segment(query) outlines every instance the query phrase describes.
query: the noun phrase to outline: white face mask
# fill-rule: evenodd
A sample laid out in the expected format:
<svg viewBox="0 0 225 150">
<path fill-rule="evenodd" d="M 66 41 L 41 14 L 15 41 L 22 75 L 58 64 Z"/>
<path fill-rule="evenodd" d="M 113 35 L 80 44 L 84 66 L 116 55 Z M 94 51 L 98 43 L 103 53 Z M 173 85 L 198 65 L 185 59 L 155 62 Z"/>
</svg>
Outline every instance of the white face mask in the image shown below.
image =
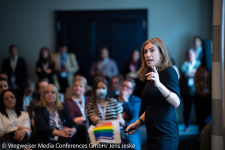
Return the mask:
<svg viewBox="0 0 225 150">
<path fill-rule="evenodd" d="M 96 92 L 96 96 L 99 98 L 105 98 L 106 94 L 107 94 L 107 90 L 105 89 L 97 89 Z"/>
</svg>

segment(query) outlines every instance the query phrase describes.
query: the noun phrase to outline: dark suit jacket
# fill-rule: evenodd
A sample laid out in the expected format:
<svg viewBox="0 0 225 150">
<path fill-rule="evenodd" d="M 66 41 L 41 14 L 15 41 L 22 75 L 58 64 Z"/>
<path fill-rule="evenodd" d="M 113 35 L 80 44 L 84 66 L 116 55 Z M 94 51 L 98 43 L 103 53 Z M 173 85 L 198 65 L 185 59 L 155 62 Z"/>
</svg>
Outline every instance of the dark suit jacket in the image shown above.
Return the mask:
<svg viewBox="0 0 225 150">
<path fill-rule="evenodd" d="M 123 111 L 126 112 L 127 116 L 128 114 L 128 119 L 125 119 L 126 124 L 127 126 L 131 124 L 132 123 L 133 123 L 138 119 L 140 110 L 141 108 L 141 99 L 139 97 L 132 95 L 131 95 L 128 102 L 125 102 L 123 105 Z M 118 97 L 117 98 L 118 100 Z"/>
<path fill-rule="evenodd" d="M 38 106 L 35 109 L 35 122 L 36 132 L 35 139 L 36 142 L 45 141 L 49 141 L 50 137 L 53 137 L 52 133 L 54 129 L 51 129 L 49 125 L 49 113 L 46 107 L 42 107 Z M 64 109 L 58 111 L 59 116 L 65 127 L 73 128 L 71 127 L 73 127 L 77 129 L 77 125 L 76 124 L 73 120 L 71 116 L 65 103 L 63 103 L 63 105 Z"/>
<path fill-rule="evenodd" d="M 73 119 L 77 117 L 82 117 L 82 116 L 81 112 L 76 102 L 70 98 L 71 99 L 69 99 L 65 101 L 68 107 L 70 113 Z M 90 101 L 91 103 L 91 97 L 87 96 L 85 96 L 85 111 L 87 108 L 87 106 Z"/>
<path fill-rule="evenodd" d="M 27 80 L 27 69 L 26 62 L 23 58 L 19 57 L 18 58 L 16 68 L 14 73 L 15 73 L 16 83 L 20 88 L 24 82 Z M 13 73 L 10 63 L 10 57 L 9 57 L 4 60 L 3 61 L 2 67 L 2 71 L 7 72 L 8 77 L 9 81 L 9 85 L 11 85 L 11 77 Z"/>
</svg>

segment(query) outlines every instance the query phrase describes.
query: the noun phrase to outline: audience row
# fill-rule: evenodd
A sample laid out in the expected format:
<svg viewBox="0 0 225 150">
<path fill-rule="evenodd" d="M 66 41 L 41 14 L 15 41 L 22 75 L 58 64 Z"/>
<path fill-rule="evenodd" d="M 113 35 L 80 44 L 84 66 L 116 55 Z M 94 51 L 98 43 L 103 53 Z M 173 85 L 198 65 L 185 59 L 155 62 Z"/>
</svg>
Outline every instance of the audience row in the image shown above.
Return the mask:
<svg viewBox="0 0 225 150">
<path fill-rule="evenodd" d="M 0 78 L 0 82 L 4 82 L 6 86 L 4 88 L 1 92 L 0 120 L 0 142 L 7 143 L 24 144 L 30 141 L 30 142 L 35 144 L 40 143 L 46 144 L 50 143 L 54 144 L 59 143 L 87 144 L 87 136 L 88 138 L 87 129 L 90 124 L 98 125 L 106 123 L 112 120 L 118 120 L 122 129 L 125 129 L 129 124 L 138 119 L 141 103 L 141 99 L 132 94 L 135 87 L 135 81 L 130 78 L 123 79 L 119 95 L 114 97 L 108 97 L 108 82 L 104 77 L 100 76 L 96 77 L 90 97 L 85 95 L 87 84 L 87 80 L 81 76 L 77 76 L 75 79 L 73 89 L 74 91 L 72 96 L 63 102 L 59 98 L 59 94 L 57 88 L 52 84 L 48 83 L 48 81 L 44 79 L 40 80 L 37 84 L 36 93 L 33 98 L 28 107 L 21 107 L 21 99 L 17 99 L 16 94 L 13 90 L 9 90 L 7 80 L 4 78 Z M 124 133 L 122 142 L 128 144 L 128 143 L 135 144 L 136 149 L 141 149 L 140 131 L 136 134 L 129 136 Z"/>
</svg>

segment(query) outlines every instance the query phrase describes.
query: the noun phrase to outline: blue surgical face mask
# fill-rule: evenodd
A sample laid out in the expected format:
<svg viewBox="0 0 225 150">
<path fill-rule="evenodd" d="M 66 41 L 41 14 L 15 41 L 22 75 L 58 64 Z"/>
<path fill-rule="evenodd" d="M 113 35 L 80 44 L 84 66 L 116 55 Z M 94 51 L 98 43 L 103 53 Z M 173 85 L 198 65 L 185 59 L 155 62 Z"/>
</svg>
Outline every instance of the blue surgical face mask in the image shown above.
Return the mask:
<svg viewBox="0 0 225 150">
<path fill-rule="evenodd" d="M 96 92 L 96 96 L 99 98 L 105 98 L 107 94 L 107 90 L 105 89 L 97 89 Z"/>
</svg>

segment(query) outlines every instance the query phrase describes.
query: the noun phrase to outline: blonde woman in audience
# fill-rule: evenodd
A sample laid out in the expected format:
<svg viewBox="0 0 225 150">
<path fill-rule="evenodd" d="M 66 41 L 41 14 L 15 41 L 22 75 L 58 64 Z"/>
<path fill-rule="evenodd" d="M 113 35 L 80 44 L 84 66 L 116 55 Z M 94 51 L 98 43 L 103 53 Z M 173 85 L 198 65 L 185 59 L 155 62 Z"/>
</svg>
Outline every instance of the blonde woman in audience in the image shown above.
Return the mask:
<svg viewBox="0 0 225 150">
<path fill-rule="evenodd" d="M 6 90 L 2 92 L 0 99 L 0 141 L 1 145 L 4 143 L 25 144 L 29 143 L 28 137 L 29 137 L 31 132 L 30 125 L 30 121 L 28 113 L 20 110 L 20 108 L 17 103 L 16 97 L 13 91 L 11 90 Z M 28 148 L 24 148 L 25 150 L 30 149 Z"/>
<path fill-rule="evenodd" d="M 80 144 L 84 144 L 87 143 L 87 136 L 86 117 L 86 109 L 88 104 L 91 100 L 91 97 L 85 95 L 87 83 L 87 79 L 82 76 L 77 76 L 79 77 L 75 78 L 73 89 L 74 90 L 74 94 L 70 99 L 66 100 L 67 105 L 71 115 L 73 119 L 78 126 L 78 129 L 76 134 L 79 138 L 78 140 Z"/>
<path fill-rule="evenodd" d="M 44 90 L 41 94 L 41 98 L 39 104 L 40 105 L 35 108 L 35 118 L 36 134 L 34 138 L 34 143 L 42 143 L 46 144 L 50 143 L 56 146 L 55 144 L 60 143 L 60 144 L 71 143 L 72 138 L 76 132 L 76 125 L 72 118 L 66 105 L 59 100 L 59 94 L 56 87 L 52 84 L 48 84 L 44 89 Z"/>
</svg>

